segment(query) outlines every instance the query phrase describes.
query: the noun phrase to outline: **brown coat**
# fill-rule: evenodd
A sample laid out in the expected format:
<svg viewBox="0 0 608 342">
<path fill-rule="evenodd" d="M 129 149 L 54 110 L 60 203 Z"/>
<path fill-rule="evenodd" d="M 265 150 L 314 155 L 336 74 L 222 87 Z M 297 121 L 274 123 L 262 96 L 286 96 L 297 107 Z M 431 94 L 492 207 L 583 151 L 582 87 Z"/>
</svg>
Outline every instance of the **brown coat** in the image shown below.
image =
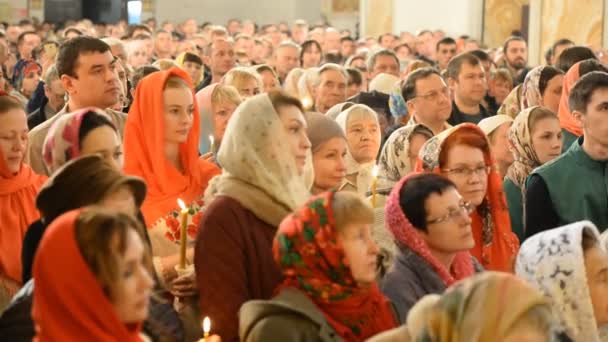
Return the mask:
<svg viewBox="0 0 608 342">
<path fill-rule="evenodd" d="M 242 304 L 250 300 L 271 298 L 274 290 L 281 280 L 281 273 L 273 258 L 272 249 L 273 238 L 277 229 L 256 217 L 251 211 L 245 208 L 235 199 L 225 196 L 217 196 L 205 211 L 195 245 L 195 266 L 200 294 L 200 302 L 202 317 L 209 316 L 212 321 L 212 333 L 219 334 L 224 342 L 239 341 L 238 312 Z"/>
<path fill-rule="evenodd" d="M 67 103 L 56 115 L 32 129 L 28 134 L 28 148 L 26 152 L 25 163 L 31 166 L 35 173 L 43 175 L 50 175 L 50 172 L 47 168 L 43 160 L 43 145 L 47 135 L 51 127 L 62 115 L 70 112 Z M 123 139 L 124 128 L 127 116 L 125 113 L 120 112 L 109 109 L 103 110 L 107 113 L 118 130 L 121 140 Z"/>
</svg>

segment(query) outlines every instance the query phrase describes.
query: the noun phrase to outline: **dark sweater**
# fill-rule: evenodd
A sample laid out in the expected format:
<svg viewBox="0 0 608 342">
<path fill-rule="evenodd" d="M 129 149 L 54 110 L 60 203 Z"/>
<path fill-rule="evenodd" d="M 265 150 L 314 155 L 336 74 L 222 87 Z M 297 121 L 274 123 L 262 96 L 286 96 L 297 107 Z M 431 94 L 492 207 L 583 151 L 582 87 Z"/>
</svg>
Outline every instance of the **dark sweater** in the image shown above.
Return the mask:
<svg viewBox="0 0 608 342">
<path fill-rule="evenodd" d="M 201 223 L 195 246 L 195 266 L 200 297 L 201 315 L 213 318 L 212 333 L 219 334 L 224 342 L 239 341 L 238 311 L 244 302 L 255 299 L 270 299 L 276 286 L 281 282 L 282 275 L 273 257 L 272 244 L 277 228 L 261 220 L 236 200 L 225 196 L 217 196 L 206 210 Z"/>
</svg>

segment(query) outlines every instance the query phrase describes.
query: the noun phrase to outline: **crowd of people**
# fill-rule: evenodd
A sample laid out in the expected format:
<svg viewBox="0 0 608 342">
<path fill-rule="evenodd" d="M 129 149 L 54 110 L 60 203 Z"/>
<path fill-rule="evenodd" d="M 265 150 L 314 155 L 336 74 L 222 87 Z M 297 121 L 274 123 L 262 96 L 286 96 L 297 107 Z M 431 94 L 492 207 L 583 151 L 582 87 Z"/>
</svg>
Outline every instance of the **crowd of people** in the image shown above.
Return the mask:
<svg viewBox="0 0 608 342">
<path fill-rule="evenodd" d="M 0 37 L 0 337 L 9 341 L 239 341 L 608 341 L 608 238 L 601 234 L 608 224 L 608 68 L 601 54 L 580 43 L 561 38 L 547 51 L 544 65 L 529 65 L 526 39 L 516 32 L 499 47 L 489 47 L 468 36 L 450 37 L 440 30 L 364 37 L 323 24 L 310 26 L 306 21 L 264 25 L 234 19 L 222 26 L 190 19 L 178 24 L 150 19 L 143 24 L 95 24 L 88 20 L 58 24 L 26 20 L 3 24 Z"/>
</svg>

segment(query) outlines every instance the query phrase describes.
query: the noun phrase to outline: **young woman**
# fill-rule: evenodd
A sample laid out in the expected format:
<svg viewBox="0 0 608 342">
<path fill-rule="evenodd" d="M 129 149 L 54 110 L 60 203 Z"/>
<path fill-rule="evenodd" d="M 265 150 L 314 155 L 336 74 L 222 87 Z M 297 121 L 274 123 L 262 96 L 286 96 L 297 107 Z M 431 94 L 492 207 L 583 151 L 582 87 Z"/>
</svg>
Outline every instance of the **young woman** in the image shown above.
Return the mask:
<svg viewBox="0 0 608 342">
<path fill-rule="evenodd" d="M 525 182 L 529 174 L 536 168 L 558 157 L 561 153 L 563 140 L 559 120 L 556 113 L 545 107 L 533 106 L 520 113 L 515 119 L 508 135 L 510 147 L 515 156 L 515 161 L 508 170 L 503 182 L 503 188 L 505 192 L 513 231 L 522 242 L 525 238 L 523 215 L 523 206 L 522 195 L 525 188 Z"/>
<path fill-rule="evenodd" d="M 452 182 L 444 177 L 434 174 L 412 174 L 403 178 L 392 190 L 385 208 L 387 225 L 398 247 L 398 251 L 392 266 L 382 280 L 382 290 L 393 303 L 399 315 L 401 322 L 405 323 L 409 312 L 416 302 L 425 295 L 434 293 L 439 294 L 458 280 L 471 276 L 474 272 L 474 261 L 468 251 L 474 244 L 470 214 L 472 210 L 470 204 L 463 199 Z"/>
<path fill-rule="evenodd" d="M 40 217 L 34 203 L 38 191 L 47 177 L 36 175 L 29 166 L 23 163 L 28 141 L 28 130 L 26 114 L 20 102 L 15 98 L 5 95 L 0 97 L 0 209 L 0 261 L 0 311 L 6 306 L 12 297 L 22 285 L 21 276 L 21 255 L 23 238 L 29 225 Z"/>
<path fill-rule="evenodd" d="M 373 177 L 372 171 L 373 167 L 376 163 L 376 157 L 379 151 L 381 136 L 381 131 L 377 114 L 372 109 L 365 105 L 360 104 L 356 104 L 340 114 L 336 119 L 336 121 L 344 131 L 348 142 L 348 152 L 346 156 L 347 170 L 347 176 L 339 189 L 359 192 L 361 194 L 365 194 L 371 186 Z"/>
<path fill-rule="evenodd" d="M 564 75 L 562 71 L 552 66 L 538 66 L 530 71 L 527 75 L 523 84 L 521 102 L 521 111 L 533 106 L 542 106 L 557 114 L 562 90 L 562 86 Z"/>
<path fill-rule="evenodd" d="M 308 124 L 307 133 L 309 139 L 311 143 L 311 148 L 313 156 L 313 164 L 315 177 L 311 192 L 316 194 L 338 188 L 343 182 L 346 175 L 346 164 L 345 159 L 347 151 L 347 145 L 346 138 L 342 129 L 335 121 L 322 114 L 312 112 L 307 114 L 307 120 Z"/>
<path fill-rule="evenodd" d="M 427 295 L 413 307 L 405 325 L 370 339 L 369 342 L 434 341 L 460 341 L 481 342 L 490 341 L 513 342 L 549 342 L 555 340 L 553 335 L 554 321 L 551 308 L 541 293 L 514 276 L 500 272 L 485 272 L 460 282 L 450 288 L 442 295 Z"/>
<path fill-rule="evenodd" d="M 56 219 L 50 226 L 41 243 L 34 266 L 35 287 L 32 315 L 36 324 L 36 341 L 98 340 L 141 341 L 141 324 L 147 318 L 153 281 L 150 275 L 149 255 L 142 238 L 143 227 L 129 215 L 112 213 L 98 209 L 90 209 L 70 211 Z M 57 272 L 60 268 L 70 272 Z"/>
<path fill-rule="evenodd" d="M 246 68 L 234 68 L 227 73 L 223 78 L 221 83 L 228 86 L 232 86 L 236 88 L 240 96 L 244 98 L 248 98 L 258 94 L 264 89 L 264 85 L 261 77 L 258 73 L 252 72 Z"/>
<path fill-rule="evenodd" d="M 273 245 L 275 259 L 285 277 L 276 290 L 277 295 L 270 301 L 252 301 L 245 304 L 240 311 L 240 336 L 242 341 L 251 342 L 275 340 L 288 341 L 332 341 L 340 338 L 345 341 L 362 341 L 374 335 L 397 326 L 391 305 L 380 292 L 376 283 L 376 260 L 378 249 L 371 236 L 371 225 L 373 221 L 373 210 L 360 196 L 348 192 L 325 192 L 313 198 L 283 221 L 280 226 Z"/>
<path fill-rule="evenodd" d="M 291 212 L 308 199 L 313 176 L 309 141 L 306 135 L 306 124 L 299 101 L 280 92 L 253 96 L 238 107 L 229 123 L 217 158 L 223 169 L 223 174 L 216 179 L 206 194 L 205 201 L 208 205 L 201 222 L 195 249 L 195 263 L 202 315 L 213 317 L 213 331 L 222 337 L 224 341 L 238 341 L 238 325 L 237 312 L 244 302 L 251 299 L 269 299 L 281 278 L 281 274 L 272 257 L 272 241 L 280 222 Z"/>
<path fill-rule="evenodd" d="M 263 93 L 267 93 L 273 90 L 277 90 L 280 86 L 280 82 L 273 68 L 266 64 L 263 64 L 252 67 L 262 79 L 263 87 Z"/>
<path fill-rule="evenodd" d="M 517 237 L 511 230 L 509 214 L 504 193 L 502 189 L 502 182 L 490 150 L 489 143 L 485 135 L 477 125 L 471 124 L 460 124 L 428 140 L 422 148 L 420 152 L 416 167 L 416 171 L 432 172 L 442 174 L 456 184 L 457 189 L 465 201 L 469 202 L 473 208 L 471 215 L 475 245 L 469 252 L 480 262 L 485 269 L 512 272 L 515 258 L 519 245 Z"/>
<path fill-rule="evenodd" d="M 51 174 L 70 160 L 83 155 L 97 154 L 101 156 L 118 170 L 123 168 L 123 155 L 120 137 L 110 118 L 101 110 L 94 108 L 87 108 L 76 112 L 62 115 L 51 127 L 43 145 L 43 160 Z"/>
<path fill-rule="evenodd" d="M 12 79 L 12 85 L 14 89 L 10 94 L 16 98 L 22 103 L 24 108 L 31 97 L 34 93 L 42 76 L 42 68 L 38 63 L 33 60 L 21 60 L 16 64 Z"/>
<path fill-rule="evenodd" d="M 195 90 L 199 90 L 204 78 L 204 73 L 203 62 L 201 58 L 197 55 L 193 53 L 189 52 L 183 52 L 176 58 L 175 63 L 181 68 L 188 73 L 190 77 L 192 82 L 195 86 Z"/>
<path fill-rule="evenodd" d="M 566 226 L 542 232 L 527 239 L 522 245 L 516 262 L 516 274 L 541 291 L 546 297 L 550 299 L 560 324 L 562 332 L 572 341 L 604 341 L 600 336 L 600 328 L 608 324 L 608 256 L 604 248 L 599 244 L 599 234 L 596 227 L 591 222 L 583 221 Z"/>
<path fill-rule="evenodd" d="M 125 155 L 125 165 L 124 169 L 127 174 L 143 177 L 148 186 L 148 194 L 142 206 L 142 211 L 149 233 L 155 258 L 155 268 L 165 287 L 169 288 L 176 276 L 175 266 L 178 262 L 179 242 L 179 212 L 178 199 L 182 200 L 189 210 L 188 221 L 188 241 L 194 240 L 201 215 L 202 197 L 209 180 L 220 172 L 214 164 L 198 158 L 199 128 L 199 113 L 190 81 L 185 71 L 175 68 L 170 70 L 153 73 L 140 81 L 137 91 L 126 122 L 124 143 Z M 191 295 L 196 294 L 194 280 L 190 279 L 189 285 Z M 192 263 L 192 252 L 189 248 L 188 259 Z"/>
<path fill-rule="evenodd" d="M 304 70 L 305 69 L 319 67 L 323 58 L 323 54 L 321 46 L 318 41 L 312 40 L 308 40 L 303 42 L 301 46 L 300 57 L 300 64 Z"/>
</svg>

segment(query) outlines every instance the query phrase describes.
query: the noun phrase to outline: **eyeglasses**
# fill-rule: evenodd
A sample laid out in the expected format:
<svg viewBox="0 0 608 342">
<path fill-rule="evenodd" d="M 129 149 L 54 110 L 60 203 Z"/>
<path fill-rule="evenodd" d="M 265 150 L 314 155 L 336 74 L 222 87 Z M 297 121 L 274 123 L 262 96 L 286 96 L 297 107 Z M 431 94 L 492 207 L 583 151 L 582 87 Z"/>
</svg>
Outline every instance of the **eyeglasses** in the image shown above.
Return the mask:
<svg viewBox="0 0 608 342">
<path fill-rule="evenodd" d="M 441 171 L 444 173 L 448 173 L 461 178 L 468 178 L 474 174 L 479 177 L 487 176 L 491 172 L 491 167 L 486 165 L 473 168 L 462 167 L 451 169 L 442 169 Z"/>
<path fill-rule="evenodd" d="M 445 222 L 449 220 L 454 220 L 460 217 L 464 214 L 465 215 L 469 215 L 473 212 L 473 208 L 470 202 L 463 201 L 459 204 L 459 208 L 450 210 L 446 215 L 437 219 L 427 221 L 427 224 L 436 224 Z"/>
<path fill-rule="evenodd" d="M 417 95 L 413 97 L 416 98 L 422 98 L 429 101 L 436 101 L 438 100 L 440 95 L 442 95 L 447 98 L 449 99 L 450 97 L 450 91 L 448 87 L 445 87 L 439 90 L 434 90 L 422 95 Z"/>
</svg>

